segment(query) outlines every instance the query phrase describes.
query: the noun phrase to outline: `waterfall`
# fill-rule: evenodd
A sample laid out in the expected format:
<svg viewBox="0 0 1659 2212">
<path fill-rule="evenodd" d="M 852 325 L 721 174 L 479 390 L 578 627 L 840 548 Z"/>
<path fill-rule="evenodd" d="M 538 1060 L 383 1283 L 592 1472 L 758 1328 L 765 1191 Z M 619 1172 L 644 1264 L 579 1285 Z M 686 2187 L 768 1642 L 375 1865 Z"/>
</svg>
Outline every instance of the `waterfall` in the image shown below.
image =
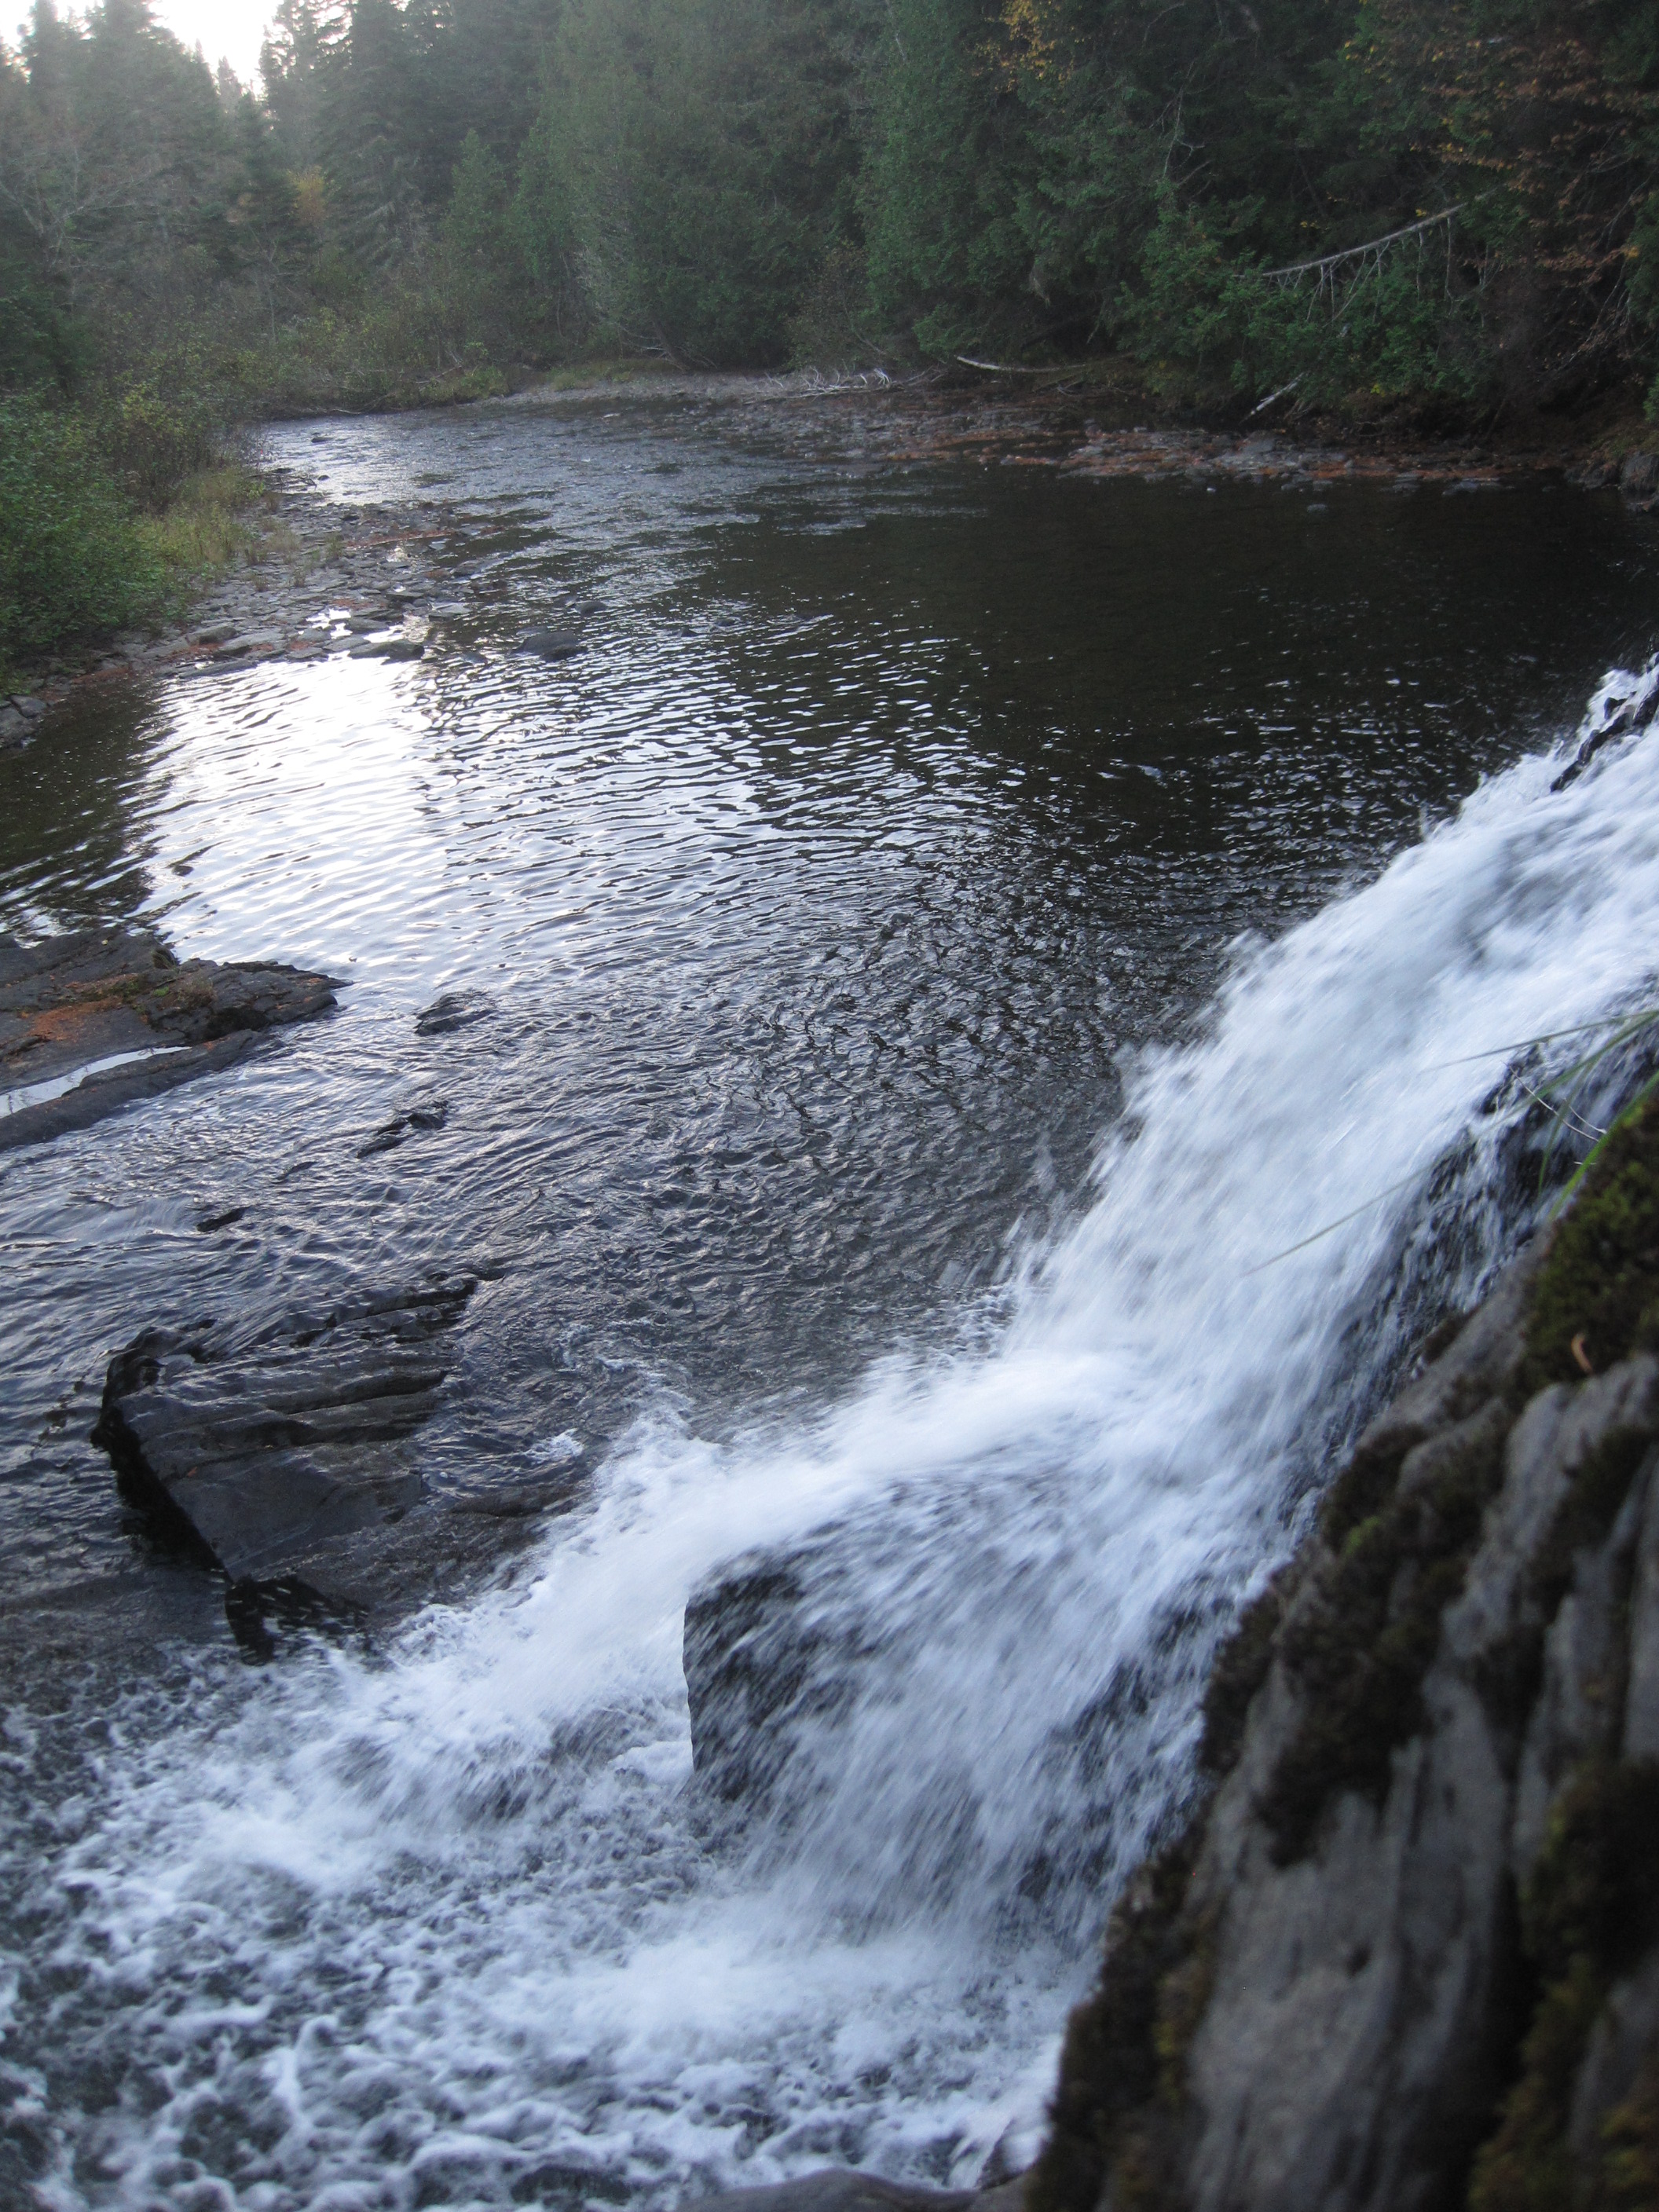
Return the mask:
<svg viewBox="0 0 1659 2212">
<path fill-rule="evenodd" d="M 835 2159 L 960 2184 L 1005 2133 L 1015 2156 L 1033 2147 L 1067 2003 L 1082 1990 L 1112 1890 L 1188 1788 L 1204 1670 L 1239 1601 L 1286 1553 L 1325 1474 L 1433 1314 L 1474 1299 L 1535 1215 L 1537 1089 L 1586 1048 L 1578 1029 L 1642 1002 L 1659 946 L 1659 745 L 1645 730 L 1653 672 L 1607 680 L 1574 738 L 1496 776 L 1381 873 L 1274 943 L 1242 945 L 1199 1036 L 1125 1066 L 1126 1101 L 1068 1224 L 1012 1258 L 993 1316 L 968 1317 L 955 1352 L 890 1358 L 845 1401 L 710 1441 L 684 1412 L 641 1421 L 511 1583 L 420 1618 L 380 1657 L 319 1644 L 264 1675 L 198 1657 L 131 1690 L 72 1831 L 42 1856 L 39 1911 L 74 1996 L 64 2032 L 150 2052 L 161 2101 L 80 2116 L 101 2166 L 60 2168 L 58 2202 L 328 2208 L 569 2200 L 768 2180 Z M 682 1644 L 685 1606 L 757 1561 L 780 1570 L 761 1622 L 782 1668 L 765 1791 L 720 1812 L 693 1784 Z M 188 2193 L 234 2172 L 237 2197 Z"/>
</svg>

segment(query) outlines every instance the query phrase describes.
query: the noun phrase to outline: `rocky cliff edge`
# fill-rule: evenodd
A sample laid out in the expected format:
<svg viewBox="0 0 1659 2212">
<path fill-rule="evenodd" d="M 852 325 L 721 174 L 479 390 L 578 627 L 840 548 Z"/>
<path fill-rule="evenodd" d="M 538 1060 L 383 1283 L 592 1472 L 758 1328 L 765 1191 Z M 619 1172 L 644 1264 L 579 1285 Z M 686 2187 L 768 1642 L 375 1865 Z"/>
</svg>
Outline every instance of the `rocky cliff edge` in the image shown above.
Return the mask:
<svg viewBox="0 0 1659 2212">
<path fill-rule="evenodd" d="M 1297 1558 L 1245 1614 L 1210 1684 L 1203 1759 L 1209 1786 L 1184 1833 L 1139 1873 L 1114 1913 L 1098 1988 L 1070 2021 L 1046 2150 L 1025 2187 L 1026 2212 L 1634 2212 L 1659 2206 L 1659 1103 L 1619 1129 L 1570 1212 L 1523 1257 L 1364 1435 Z"/>
</svg>

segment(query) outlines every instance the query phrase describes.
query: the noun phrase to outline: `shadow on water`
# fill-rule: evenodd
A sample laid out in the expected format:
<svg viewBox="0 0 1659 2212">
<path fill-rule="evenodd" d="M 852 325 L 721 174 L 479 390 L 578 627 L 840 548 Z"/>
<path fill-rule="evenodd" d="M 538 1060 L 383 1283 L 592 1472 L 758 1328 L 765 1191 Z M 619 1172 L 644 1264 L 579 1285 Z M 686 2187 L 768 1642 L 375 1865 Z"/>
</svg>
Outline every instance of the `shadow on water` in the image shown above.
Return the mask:
<svg viewBox="0 0 1659 2212">
<path fill-rule="evenodd" d="M 4 901 L 0 926 L 35 934 L 135 917 L 149 904 L 155 890 L 149 859 L 154 846 L 148 817 L 158 801 L 153 764 L 167 736 L 169 719 L 153 685 L 121 681 L 82 687 L 55 713 L 43 738 L 0 766 L 5 803 L 0 812 L 0 883 L 19 885 L 19 895 Z"/>
</svg>

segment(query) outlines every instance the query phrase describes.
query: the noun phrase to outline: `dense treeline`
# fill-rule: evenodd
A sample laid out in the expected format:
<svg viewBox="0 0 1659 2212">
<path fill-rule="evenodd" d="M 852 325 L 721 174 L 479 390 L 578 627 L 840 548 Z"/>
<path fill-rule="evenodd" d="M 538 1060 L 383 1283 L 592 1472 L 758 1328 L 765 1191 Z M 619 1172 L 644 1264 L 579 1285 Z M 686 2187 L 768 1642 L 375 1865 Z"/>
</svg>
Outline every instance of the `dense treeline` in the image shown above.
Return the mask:
<svg viewBox="0 0 1659 2212">
<path fill-rule="evenodd" d="M 1166 390 L 1251 402 L 1286 386 L 1317 402 L 1559 407 L 1653 373 L 1659 317 L 1659 0 L 281 0 L 254 88 L 210 70 L 155 25 L 143 0 L 103 0 L 79 17 L 39 0 L 14 52 L 0 51 L 0 394 L 12 452 L 75 453 L 75 483 L 101 465 L 111 497 L 154 504 L 203 450 L 216 416 L 482 392 L 510 367 L 619 349 L 702 366 L 1115 353 Z M 80 428 L 46 421 L 71 401 Z"/>
<path fill-rule="evenodd" d="M 480 366 L 607 347 L 714 365 L 933 355 L 1129 352 L 1163 374 L 1256 394 L 1290 377 L 1332 398 L 1362 392 L 1561 404 L 1648 363 L 1659 313 L 1659 0 L 281 0 L 255 90 L 219 80 L 155 25 L 143 0 L 105 0 L 80 19 L 40 1 L 15 52 L 0 62 L 0 380 L 67 389 L 118 362 L 150 364 L 169 389 L 244 390 L 249 402 L 363 401 Z"/>
</svg>

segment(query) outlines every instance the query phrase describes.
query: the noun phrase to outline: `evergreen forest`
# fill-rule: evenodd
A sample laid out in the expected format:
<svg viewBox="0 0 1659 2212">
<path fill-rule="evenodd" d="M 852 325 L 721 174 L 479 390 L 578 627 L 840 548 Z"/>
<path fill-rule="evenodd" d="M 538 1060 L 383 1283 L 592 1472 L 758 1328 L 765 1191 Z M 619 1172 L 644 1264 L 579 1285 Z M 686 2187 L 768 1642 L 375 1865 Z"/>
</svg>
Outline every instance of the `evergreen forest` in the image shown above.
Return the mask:
<svg viewBox="0 0 1659 2212">
<path fill-rule="evenodd" d="M 1497 418 L 1578 409 L 1650 385 L 1659 361 L 1659 0 L 280 0 L 254 85 L 185 51 L 138 0 L 103 0 L 79 15 L 39 0 L 0 64 L 0 599 L 24 589 L 7 513 L 31 501 L 37 582 L 47 482 L 69 546 L 109 537 L 114 599 L 131 560 L 113 518 L 164 503 L 227 419 L 488 394 L 529 368 L 617 355 L 699 367 L 910 368 L 960 358 L 1025 366 L 1097 356 L 1123 365 L 1153 397 L 1243 412 L 1281 392 L 1320 406 Z"/>
</svg>

